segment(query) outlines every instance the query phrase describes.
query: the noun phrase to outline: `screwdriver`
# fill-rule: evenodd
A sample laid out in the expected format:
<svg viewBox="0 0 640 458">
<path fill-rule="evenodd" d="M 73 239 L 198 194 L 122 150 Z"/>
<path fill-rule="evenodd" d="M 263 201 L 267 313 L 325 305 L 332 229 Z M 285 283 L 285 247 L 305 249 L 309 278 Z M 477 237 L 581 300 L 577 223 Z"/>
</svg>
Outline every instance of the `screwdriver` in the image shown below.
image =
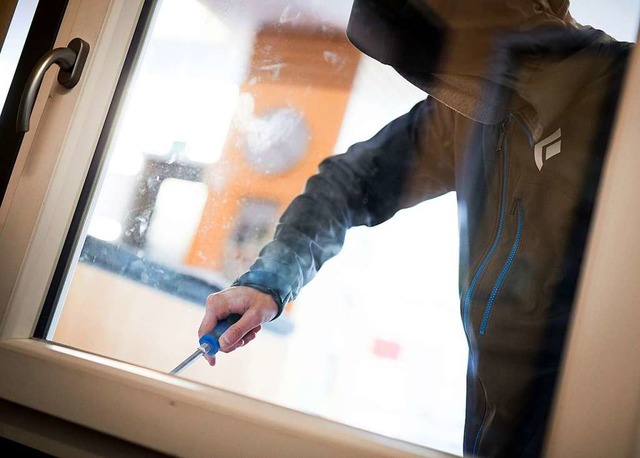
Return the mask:
<svg viewBox="0 0 640 458">
<path fill-rule="evenodd" d="M 214 355 L 220 350 L 219 340 L 220 336 L 233 324 L 237 322 L 242 316 L 238 314 L 231 314 L 223 320 L 218 322 L 214 329 L 210 332 L 199 338 L 199 346 L 196 351 L 187 358 L 174 369 L 169 374 L 176 375 L 180 373 L 194 362 L 200 355 Z"/>
</svg>

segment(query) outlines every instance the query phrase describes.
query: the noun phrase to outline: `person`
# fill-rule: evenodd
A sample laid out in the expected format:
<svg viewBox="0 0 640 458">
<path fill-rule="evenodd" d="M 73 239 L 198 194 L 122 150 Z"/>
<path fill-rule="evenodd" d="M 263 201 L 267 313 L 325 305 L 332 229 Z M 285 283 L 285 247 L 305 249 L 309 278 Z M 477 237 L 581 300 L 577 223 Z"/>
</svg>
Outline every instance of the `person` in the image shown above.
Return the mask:
<svg viewBox="0 0 640 458">
<path fill-rule="evenodd" d="M 471 456 L 540 456 L 551 406 L 593 208 L 630 46 L 615 40 L 599 30 L 578 24 L 570 15 L 568 0 L 354 0 L 347 32 L 350 41 L 364 53 L 395 68 L 402 76 L 430 95 L 406 114 L 388 124 L 371 139 L 351 146 L 346 153 L 325 159 L 302 193 L 292 202 L 279 221 L 273 241 L 266 245 L 253 265 L 227 289 L 208 298 L 199 334 L 207 332 L 231 312 L 243 317 L 220 338 L 223 351 L 231 351 L 253 340 L 265 322 L 277 318 L 283 309 L 314 276 L 323 263 L 340 251 L 347 228 L 360 225 L 375 226 L 392 217 L 397 211 L 454 190 L 458 197 L 460 234 L 460 302 L 462 322 L 469 346 L 464 453 Z"/>
</svg>

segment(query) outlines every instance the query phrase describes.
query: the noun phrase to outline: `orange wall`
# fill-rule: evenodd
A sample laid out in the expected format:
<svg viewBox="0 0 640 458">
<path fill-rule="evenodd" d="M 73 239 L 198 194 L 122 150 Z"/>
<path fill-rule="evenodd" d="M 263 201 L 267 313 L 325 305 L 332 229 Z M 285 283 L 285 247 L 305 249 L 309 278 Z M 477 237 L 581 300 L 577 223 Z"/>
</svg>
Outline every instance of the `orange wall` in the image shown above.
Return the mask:
<svg viewBox="0 0 640 458">
<path fill-rule="evenodd" d="M 301 192 L 307 179 L 314 173 L 322 159 L 332 154 L 346 108 L 359 55 L 342 34 L 280 29 L 264 29 L 257 36 L 250 70 L 240 93 L 252 96 L 254 103 L 254 116 L 259 116 L 272 109 L 280 107 L 291 107 L 303 113 L 310 132 L 308 147 L 303 159 L 284 173 L 266 175 L 252 168 L 244 155 L 242 133 L 237 126 L 230 131 L 221 160 L 209 169 L 210 194 L 198 229 L 186 260 L 186 264 L 224 271 L 224 257 L 232 255 L 224 249 L 233 233 L 233 228 L 244 198 L 261 199 L 277 203 L 279 216 L 294 197 Z M 252 261 L 260 247 L 256 246 L 250 256 Z M 223 272 L 229 277 L 241 272 Z M 251 261 L 247 258 L 244 270 Z M 269 236 L 273 233 L 275 218 Z"/>
</svg>

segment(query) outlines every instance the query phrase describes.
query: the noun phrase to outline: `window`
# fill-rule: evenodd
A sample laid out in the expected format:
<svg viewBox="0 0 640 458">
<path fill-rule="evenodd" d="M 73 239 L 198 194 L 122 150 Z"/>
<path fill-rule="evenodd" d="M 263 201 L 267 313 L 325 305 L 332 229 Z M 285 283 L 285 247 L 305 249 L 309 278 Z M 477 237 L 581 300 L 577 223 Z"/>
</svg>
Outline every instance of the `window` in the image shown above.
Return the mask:
<svg viewBox="0 0 640 458">
<path fill-rule="evenodd" d="M 71 267 L 47 337 L 54 342 L 166 372 L 193 350 L 206 296 L 225 287 L 248 268 L 262 246 L 271 239 L 277 219 L 324 157 L 344 152 L 350 144 L 370 138 L 384 125 L 427 96 L 390 69 L 357 52 L 343 35 L 351 5 L 332 1 L 321 7 L 283 2 L 279 5 L 254 6 L 249 10 L 239 2 L 163 1 L 159 8 L 106 153 L 107 165 L 86 224 L 87 237 L 77 248 L 78 263 Z M 223 358 L 213 370 L 203 360 L 186 371 L 183 377 L 386 435 L 459 454 L 464 414 L 466 347 L 458 316 L 456 203 L 453 194 L 407 211 L 379 229 L 350 231 L 343 253 L 329 263 L 280 319 L 268 325 L 256 344 Z M 402 320 L 387 320 L 385 311 L 391 307 L 402 316 L 420 317 L 409 326 Z M 349 324 L 358 316 L 369 316 L 356 330 Z M 430 226 L 430 219 L 444 222 Z"/>
<path fill-rule="evenodd" d="M 353 142 L 367 138 L 386 122 L 403 113 L 425 96 L 388 69 L 355 52 L 341 35 L 350 9 L 342 2 L 327 2 L 322 6 L 286 2 L 255 7 L 256 17 L 248 16 L 242 2 L 179 2 L 167 0 L 160 3 L 113 129 L 102 136 L 95 165 L 92 169 L 58 269 L 35 335 L 65 346 L 166 372 L 193 350 L 205 295 L 224 286 L 245 269 L 272 232 L 275 221 L 323 157 L 343 152 Z M 280 319 L 272 323 L 251 346 L 221 358 L 216 369 L 200 364 L 189 369 L 183 377 L 400 439 L 459 454 L 463 422 L 466 346 L 459 318 L 455 197 L 450 194 L 405 211 L 378 228 L 351 230 L 341 256 L 331 261 Z M 412 330 L 387 319 L 383 312 L 391 302 L 397 314 L 411 316 Z M 365 312 L 369 317 L 354 333 L 348 324 Z M 5 323 L 27 325 L 27 318 L 8 318 Z M 399 290 L 393 288 L 409 276 L 416 275 Z M 23 285 L 13 300 L 24 300 Z M 445 222 L 435 227 L 427 223 L 435 218 Z M 96 182 L 94 198 L 84 202 Z M 47 198 L 55 198 L 56 185 L 52 186 Z M 28 248 L 37 253 L 39 238 Z M 39 219 L 41 238 L 46 214 Z M 80 352 L 53 346 L 76 356 Z"/>
</svg>

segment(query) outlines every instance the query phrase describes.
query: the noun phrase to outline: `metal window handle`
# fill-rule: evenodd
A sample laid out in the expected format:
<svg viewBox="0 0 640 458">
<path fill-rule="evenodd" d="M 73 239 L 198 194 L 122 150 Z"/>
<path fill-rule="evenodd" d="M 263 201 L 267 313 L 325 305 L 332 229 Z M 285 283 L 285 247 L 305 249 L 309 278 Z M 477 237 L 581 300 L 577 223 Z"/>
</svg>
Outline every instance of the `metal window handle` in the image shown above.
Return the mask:
<svg viewBox="0 0 640 458">
<path fill-rule="evenodd" d="M 18 111 L 16 129 L 19 134 L 29 130 L 30 119 L 37 95 L 46 72 L 51 66 L 55 64 L 59 66 L 60 70 L 58 74 L 58 82 L 66 88 L 72 88 L 78 83 L 86 62 L 90 47 L 88 43 L 79 38 L 75 38 L 68 43 L 68 48 L 57 48 L 48 52 L 38 61 L 27 80 L 21 99 Z"/>
</svg>

